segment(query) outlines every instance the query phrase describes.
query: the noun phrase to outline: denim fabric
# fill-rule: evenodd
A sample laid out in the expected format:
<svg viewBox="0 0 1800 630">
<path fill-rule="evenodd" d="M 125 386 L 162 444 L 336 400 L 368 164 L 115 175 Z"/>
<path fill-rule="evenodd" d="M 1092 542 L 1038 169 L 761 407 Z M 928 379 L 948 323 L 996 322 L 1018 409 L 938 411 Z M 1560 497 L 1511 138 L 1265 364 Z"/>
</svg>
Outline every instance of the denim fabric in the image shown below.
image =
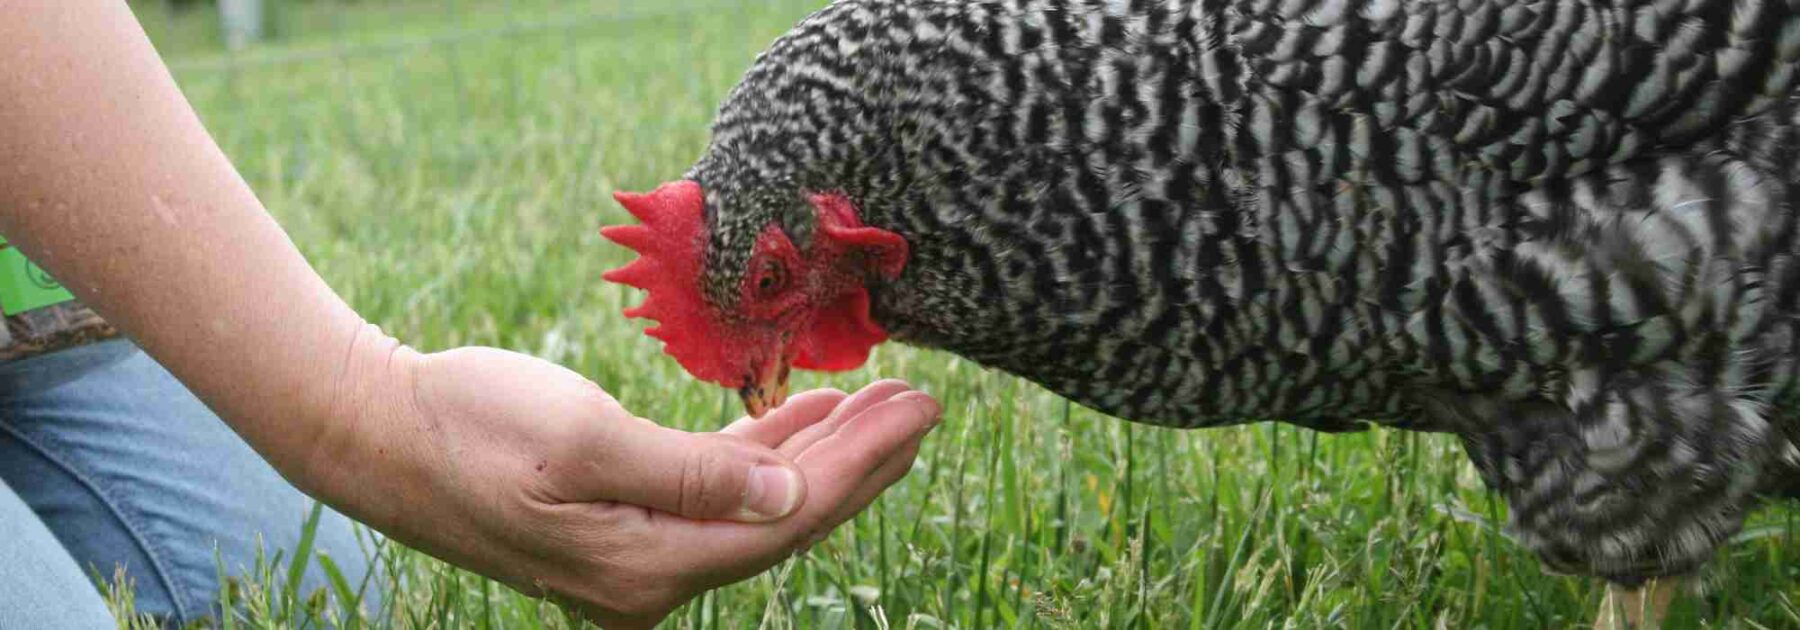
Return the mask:
<svg viewBox="0 0 1800 630">
<path fill-rule="evenodd" d="M 135 592 L 137 612 L 152 614 L 166 623 L 184 625 L 217 615 L 221 563 L 227 575 L 246 575 L 254 569 L 259 548 L 270 558 L 279 550 L 291 557 L 311 504 L 166 371 L 128 341 L 116 339 L 0 365 L 0 478 L 37 516 L 84 571 L 95 571 L 109 580 L 120 567 Z M 349 520 L 327 510 L 317 534 L 315 548 L 330 554 L 355 587 L 371 565 L 368 538 L 359 543 Z M 0 565 L 0 609 L 34 597 L 40 571 Z M 42 538 L 0 536 L 0 556 L 55 557 Z M 19 516 L 0 507 L 0 533 L 31 526 Z M 302 593 L 327 587 L 316 561 L 309 565 Z M 98 600 L 61 584 L 70 602 Z M 374 614 L 376 601 L 367 600 L 363 610 Z M 0 610 L 0 628 L 9 628 L 4 611 Z"/>
<path fill-rule="evenodd" d="M 115 626 L 103 601 L 85 574 L 33 512 L 4 484 L 0 482 L 0 629 L 85 630 L 106 630 Z"/>
</svg>

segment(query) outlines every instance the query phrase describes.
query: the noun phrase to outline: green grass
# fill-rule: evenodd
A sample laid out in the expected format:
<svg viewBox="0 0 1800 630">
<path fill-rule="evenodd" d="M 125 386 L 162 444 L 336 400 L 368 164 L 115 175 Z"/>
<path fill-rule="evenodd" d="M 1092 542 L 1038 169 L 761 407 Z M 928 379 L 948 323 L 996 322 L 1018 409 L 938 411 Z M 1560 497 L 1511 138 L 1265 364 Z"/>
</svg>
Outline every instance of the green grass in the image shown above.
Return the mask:
<svg viewBox="0 0 1800 630">
<path fill-rule="evenodd" d="M 224 54 L 206 11 L 167 15 L 152 1 L 138 10 L 209 127 L 313 263 L 364 315 L 424 350 L 478 343 L 534 353 L 590 376 L 639 413 L 685 429 L 717 429 L 737 408 L 722 390 L 691 381 L 618 311 L 639 297 L 598 277 L 629 255 L 598 237 L 597 226 L 627 220 L 608 195 L 616 188 L 643 189 L 679 175 L 702 148 L 713 108 L 757 52 L 820 1 L 596 0 L 592 2 L 336 2 L 284 2 L 278 40 L 235 54 Z M 912 474 L 865 514 L 811 553 L 756 579 L 709 594 L 671 617 L 669 627 L 1172 627 L 1537 628 L 1586 622 L 1602 592 L 1588 580 L 1550 576 L 1493 528 L 1505 509 L 1483 491 L 1459 448 L 1449 438 L 1384 431 L 1333 437 L 1269 425 L 1191 433 L 1131 425 L 1071 406 L 1038 388 L 947 355 L 888 345 L 865 369 L 838 377 L 800 376 L 796 387 L 855 387 L 879 376 L 904 377 L 941 398 L 949 411 Z M 1800 627 L 1799 552 L 1786 506 L 1765 512 L 1713 568 L 1705 597 L 1681 602 L 1675 626 Z M 566 627 L 554 609 L 410 551 L 386 546 L 381 560 L 407 585 L 376 584 L 396 606 L 360 620 L 378 627 Z M 238 627 L 302 627 L 341 618 L 358 585 L 342 584 L 331 593 L 292 593 L 279 586 L 293 559 L 278 559 L 231 590 L 246 611 Z"/>
</svg>

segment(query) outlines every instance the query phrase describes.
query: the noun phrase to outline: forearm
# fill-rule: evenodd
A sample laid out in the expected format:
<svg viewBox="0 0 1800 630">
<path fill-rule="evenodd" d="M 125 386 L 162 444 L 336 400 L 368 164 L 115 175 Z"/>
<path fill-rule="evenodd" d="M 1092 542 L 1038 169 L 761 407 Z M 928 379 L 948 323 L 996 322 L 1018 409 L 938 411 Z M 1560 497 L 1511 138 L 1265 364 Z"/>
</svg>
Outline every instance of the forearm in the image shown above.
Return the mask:
<svg viewBox="0 0 1800 630">
<path fill-rule="evenodd" d="M 1 22 L 0 99 L 0 232 L 65 284 L 73 293 L 142 345 L 287 474 L 293 474 L 333 427 L 344 401 L 339 386 L 347 374 L 369 371 L 394 344 L 360 332 L 365 322 L 321 280 L 270 216 L 203 128 L 123 2 L 0 0 Z"/>
</svg>

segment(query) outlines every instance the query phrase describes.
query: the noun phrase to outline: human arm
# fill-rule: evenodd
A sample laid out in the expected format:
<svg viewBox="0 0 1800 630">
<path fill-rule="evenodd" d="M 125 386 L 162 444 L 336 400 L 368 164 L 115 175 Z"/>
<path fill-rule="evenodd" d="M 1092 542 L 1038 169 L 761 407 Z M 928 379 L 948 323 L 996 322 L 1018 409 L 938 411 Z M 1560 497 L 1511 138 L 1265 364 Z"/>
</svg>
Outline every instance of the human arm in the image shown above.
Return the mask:
<svg viewBox="0 0 1800 630">
<path fill-rule="evenodd" d="M 860 508 L 901 472 L 937 412 L 929 398 L 879 385 L 882 403 L 852 417 L 828 417 L 829 405 L 794 406 L 781 424 L 740 424 L 734 433 L 686 434 L 636 419 L 586 378 L 522 355 L 479 348 L 421 355 L 366 323 L 314 272 L 208 135 L 123 3 L 0 1 L 0 95 L 0 219 L 0 231 L 164 365 L 297 486 L 397 539 L 528 590 L 554 591 L 605 620 L 643 621 L 718 577 L 759 569 Z M 763 497 L 751 472 L 759 464 L 806 475 L 787 518 L 756 526 L 675 518 L 774 518 L 784 510 L 744 515 L 744 499 Z M 737 541 L 737 551 L 680 543 L 688 536 Z M 623 551 L 662 547 L 683 552 L 629 557 Z M 788 442 L 822 433 L 832 436 L 799 450 Z"/>
</svg>

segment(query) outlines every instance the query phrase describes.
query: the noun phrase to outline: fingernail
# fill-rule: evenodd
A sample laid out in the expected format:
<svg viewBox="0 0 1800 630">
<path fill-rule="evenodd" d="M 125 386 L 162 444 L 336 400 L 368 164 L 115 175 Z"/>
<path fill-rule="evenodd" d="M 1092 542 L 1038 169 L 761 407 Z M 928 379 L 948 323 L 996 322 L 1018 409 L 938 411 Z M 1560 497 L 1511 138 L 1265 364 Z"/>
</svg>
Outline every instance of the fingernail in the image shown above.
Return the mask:
<svg viewBox="0 0 1800 630">
<path fill-rule="evenodd" d="M 934 400 L 928 399 L 922 405 L 924 409 L 931 418 L 934 424 L 942 418 L 943 412 L 942 406 Z"/>
<path fill-rule="evenodd" d="M 753 467 L 748 477 L 744 499 L 743 512 L 746 517 L 761 519 L 776 519 L 787 516 L 797 507 L 801 480 L 797 472 L 787 467 L 766 465 Z"/>
<path fill-rule="evenodd" d="M 941 404 L 928 395 L 921 393 L 914 395 L 909 395 L 909 399 L 928 417 L 928 424 L 935 425 L 941 420 L 942 414 L 942 409 Z"/>
</svg>

